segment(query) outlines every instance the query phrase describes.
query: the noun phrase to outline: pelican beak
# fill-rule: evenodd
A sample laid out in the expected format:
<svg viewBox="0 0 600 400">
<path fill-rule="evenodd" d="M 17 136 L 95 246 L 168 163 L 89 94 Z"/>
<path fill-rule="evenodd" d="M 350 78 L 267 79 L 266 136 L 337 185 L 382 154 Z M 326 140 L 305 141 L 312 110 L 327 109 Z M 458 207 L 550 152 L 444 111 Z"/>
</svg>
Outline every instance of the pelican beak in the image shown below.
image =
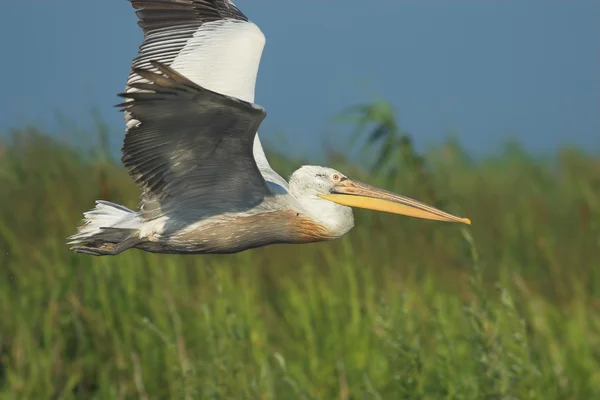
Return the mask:
<svg viewBox="0 0 600 400">
<path fill-rule="evenodd" d="M 345 206 L 361 208 L 398 214 L 425 219 L 462 223 L 470 225 L 471 221 L 467 218 L 461 218 L 450 214 L 410 198 L 381 189 L 366 184 L 349 178 L 343 177 L 333 189 L 331 194 L 318 195 L 322 198 Z"/>
</svg>

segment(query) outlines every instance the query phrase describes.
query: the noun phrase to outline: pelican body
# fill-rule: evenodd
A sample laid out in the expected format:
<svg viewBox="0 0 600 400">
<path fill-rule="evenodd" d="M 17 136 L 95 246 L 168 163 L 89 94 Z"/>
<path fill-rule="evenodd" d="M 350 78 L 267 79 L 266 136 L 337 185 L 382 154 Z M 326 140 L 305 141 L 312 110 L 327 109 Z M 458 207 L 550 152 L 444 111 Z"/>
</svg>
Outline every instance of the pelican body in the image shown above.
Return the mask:
<svg viewBox="0 0 600 400">
<path fill-rule="evenodd" d="M 212 253 L 233 253 L 277 243 L 297 244 L 331 240 L 344 236 L 354 225 L 352 206 L 428 219 L 471 224 L 468 219 L 457 217 L 412 199 L 357 181 L 331 168 L 305 165 L 294 172 L 288 182 L 271 168 L 265 155 L 257 132 L 266 115 L 265 109 L 254 103 L 255 83 L 265 38 L 260 29 L 228 0 L 130 0 L 138 15 L 145 37 L 138 55 L 134 60 L 120 107 L 125 115 L 126 133 L 122 150 L 122 162 L 142 192 L 139 210 L 135 211 L 111 202 L 98 200 L 94 209 L 84 214 L 84 224 L 67 240 L 73 251 L 93 255 L 117 255 L 130 248 L 159 253 L 205 254 Z"/>
</svg>

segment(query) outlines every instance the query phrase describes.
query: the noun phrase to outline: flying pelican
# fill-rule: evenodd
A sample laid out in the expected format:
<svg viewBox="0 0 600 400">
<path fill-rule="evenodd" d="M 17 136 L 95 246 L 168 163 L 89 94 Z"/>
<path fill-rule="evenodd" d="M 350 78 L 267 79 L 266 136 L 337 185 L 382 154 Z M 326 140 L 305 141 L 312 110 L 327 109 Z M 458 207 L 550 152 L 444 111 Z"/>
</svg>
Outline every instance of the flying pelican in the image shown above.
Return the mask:
<svg viewBox="0 0 600 400">
<path fill-rule="evenodd" d="M 457 217 L 412 199 L 357 181 L 333 169 L 317 166 L 303 166 L 292 174 L 288 183 L 269 166 L 256 131 L 266 115 L 265 109 L 254 103 L 255 81 L 265 41 L 262 31 L 228 0 L 130 0 L 137 13 L 144 40 L 133 63 L 120 106 L 125 115 L 126 133 L 122 150 L 122 162 L 142 192 L 139 211 L 106 201 L 97 200 L 95 209 L 84 213 L 84 224 L 67 240 L 73 251 L 93 255 L 117 255 L 130 248 L 159 253 L 232 253 L 276 243 L 306 243 L 336 239 L 346 234 L 354 225 L 352 206 L 428 219 L 470 224 L 470 219 Z"/>
</svg>

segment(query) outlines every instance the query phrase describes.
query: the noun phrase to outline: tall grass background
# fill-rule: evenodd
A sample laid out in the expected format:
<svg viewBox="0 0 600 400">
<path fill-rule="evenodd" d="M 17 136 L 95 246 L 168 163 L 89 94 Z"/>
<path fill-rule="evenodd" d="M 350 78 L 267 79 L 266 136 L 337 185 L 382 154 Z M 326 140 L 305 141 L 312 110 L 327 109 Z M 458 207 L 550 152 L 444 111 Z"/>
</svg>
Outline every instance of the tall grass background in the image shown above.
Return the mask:
<svg viewBox="0 0 600 400">
<path fill-rule="evenodd" d="M 484 159 L 473 159 L 451 140 L 418 155 L 387 104 L 377 103 L 350 109 L 342 122 L 355 126 L 361 157 L 349 161 L 341 152 L 328 154 L 327 164 L 357 178 L 430 203 L 474 221 L 471 227 L 356 210 L 356 227 L 339 241 L 306 245 L 278 245 L 225 256 L 185 256 L 159 255 L 130 250 L 116 257 L 92 257 L 70 253 L 65 241 L 97 198 L 137 207 L 139 192 L 115 157 L 107 151 L 107 127 L 98 124 L 99 146 L 83 151 L 29 127 L 14 131 L 0 143 L 0 399 L 600 399 L 600 157 L 575 149 L 559 149 L 552 157 L 533 157 L 514 143 Z M 309 160 L 289 159 L 275 152 L 268 153 L 274 167 L 286 175 Z"/>
</svg>

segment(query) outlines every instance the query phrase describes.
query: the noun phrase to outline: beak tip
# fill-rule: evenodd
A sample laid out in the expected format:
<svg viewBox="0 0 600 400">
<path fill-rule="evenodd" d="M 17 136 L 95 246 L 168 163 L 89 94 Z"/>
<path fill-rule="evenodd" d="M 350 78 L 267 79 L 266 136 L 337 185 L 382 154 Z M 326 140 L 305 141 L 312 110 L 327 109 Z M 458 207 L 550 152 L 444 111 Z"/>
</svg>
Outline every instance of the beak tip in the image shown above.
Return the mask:
<svg viewBox="0 0 600 400">
<path fill-rule="evenodd" d="M 461 222 L 462 222 L 468 225 L 471 225 L 471 220 L 468 218 L 463 218 Z"/>
</svg>

